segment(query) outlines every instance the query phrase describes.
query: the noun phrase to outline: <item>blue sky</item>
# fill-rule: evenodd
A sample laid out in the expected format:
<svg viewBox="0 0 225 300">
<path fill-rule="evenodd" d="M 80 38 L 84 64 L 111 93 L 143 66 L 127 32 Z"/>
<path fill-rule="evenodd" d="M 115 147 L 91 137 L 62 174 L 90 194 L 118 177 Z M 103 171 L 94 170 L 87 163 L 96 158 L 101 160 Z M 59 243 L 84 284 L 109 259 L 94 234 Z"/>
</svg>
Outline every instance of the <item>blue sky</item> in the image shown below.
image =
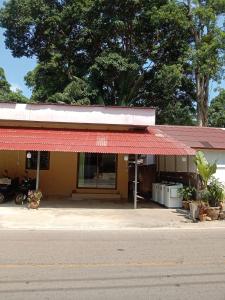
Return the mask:
<svg viewBox="0 0 225 300">
<path fill-rule="evenodd" d="M 35 59 L 19 58 L 14 58 L 11 53 L 11 51 L 5 48 L 3 32 L 3 31 L 0 27 L 0 67 L 3 67 L 5 71 L 7 79 L 11 85 L 13 90 L 14 89 L 18 88 L 22 90 L 25 95 L 29 97 L 31 94 L 31 92 L 25 84 L 24 79 L 24 77 L 28 71 L 32 70 L 35 67 L 36 63 Z M 0 8 L 2 5 L 4 0 L 0 0 Z"/>
<path fill-rule="evenodd" d="M 26 75 L 28 71 L 32 70 L 35 66 L 36 65 L 36 61 L 33 57 L 33 59 L 23 58 L 14 58 L 12 55 L 10 50 L 6 49 L 4 42 L 3 29 L 0 28 L 0 67 L 3 67 L 5 71 L 7 79 L 11 85 L 13 90 L 18 88 L 21 89 L 24 94 L 30 98 L 31 92 L 25 84 L 24 80 L 24 76 Z M 212 99 L 218 93 L 214 90 L 218 87 L 217 83 L 214 82 L 210 84 L 210 99 Z M 0 0 L 0 8 L 3 4 L 4 0 Z M 219 86 L 225 88 L 225 83 L 223 82 L 221 86 Z"/>
</svg>

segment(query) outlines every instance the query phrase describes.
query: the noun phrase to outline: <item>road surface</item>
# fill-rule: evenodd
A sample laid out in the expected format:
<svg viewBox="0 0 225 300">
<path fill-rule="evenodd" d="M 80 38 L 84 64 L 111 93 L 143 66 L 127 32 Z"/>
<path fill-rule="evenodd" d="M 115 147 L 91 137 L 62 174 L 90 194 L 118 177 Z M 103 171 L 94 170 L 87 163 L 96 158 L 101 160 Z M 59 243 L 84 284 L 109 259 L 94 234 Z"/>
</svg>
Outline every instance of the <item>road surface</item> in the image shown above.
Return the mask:
<svg viewBox="0 0 225 300">
<path fill-rule="evenodd" d="M 122 299 L 154 299 L 199 299 L 225 299 L 225 233 L 223 229 L 211 230 L 173 230 L 103 231 L 0 231 L 0 300 L 14 299 L 18 300 L 49 299 L 63 300 L 72 299 L 89 299 L 93 300 Z"/>
</svg>

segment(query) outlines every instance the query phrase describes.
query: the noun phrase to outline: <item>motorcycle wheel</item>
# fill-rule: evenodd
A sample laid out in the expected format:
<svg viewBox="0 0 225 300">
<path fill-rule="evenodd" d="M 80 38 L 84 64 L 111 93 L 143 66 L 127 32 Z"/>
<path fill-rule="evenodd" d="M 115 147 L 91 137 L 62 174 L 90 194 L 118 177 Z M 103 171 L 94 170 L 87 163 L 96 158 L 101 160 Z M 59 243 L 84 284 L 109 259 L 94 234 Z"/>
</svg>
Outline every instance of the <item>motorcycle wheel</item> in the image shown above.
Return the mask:
<svg viewBox="0 0 225 300">
<path fill-rule="evenodd" d="M 24 194 L 20 193 L 21 194 L 17 194 L 15 199 L 15 203 L 18 205 L 22 205 L 24 200 Z"/>
<path fill-rule="evenodd" d="M 0 194 L 0 204 L 1 204 L 5 201 L 5 197 L 1 192 Z"/>
</svg>

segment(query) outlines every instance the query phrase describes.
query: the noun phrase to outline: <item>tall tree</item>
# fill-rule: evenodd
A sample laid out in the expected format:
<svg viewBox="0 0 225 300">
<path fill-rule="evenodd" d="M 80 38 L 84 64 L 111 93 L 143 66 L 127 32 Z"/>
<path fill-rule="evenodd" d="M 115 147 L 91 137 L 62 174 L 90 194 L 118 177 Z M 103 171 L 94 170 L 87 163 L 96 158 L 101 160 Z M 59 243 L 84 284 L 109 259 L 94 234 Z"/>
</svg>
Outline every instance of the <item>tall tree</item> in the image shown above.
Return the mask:
<svg viewBox="0 0 225 300">
<path fill-rule="evenodd" d="M 187 7 L 188 13 L 188 18 L 190 22 L 190 30 L 192 37 L 190 41 L 190 46 L 189 53 L 187 53 L 187 60 L 190 61 L 196 85 L 197 114 L 198 126 L 207 126 L 208 120 L 209 85 L 210 80 L 217 80 L 221 75 L 221 71 L 223 70 L 225 53 L 225 29 L 223 15 L 225 12 L 225 0 L 186 0 L 184 1 L 177 1 L 178 3 L 182 2 Z"/>
<path fill-rule="evenodd" d="M 164 122 L 166 113 L 170 114 L 171 107 L 175 105 L 180 108 L 179 120 L 186 124 L 188 120 L 182 121 L 183 112 L 192 114 L 193 106 L 194 87 L 189 65 L 186 60 L 186 54 L 189 48 L 190 34 L 190 21 L 187 17 L 187 10 L 185 6 L 178 5 L 175 0 L 78 0 L 51 1 L 37 0 L 8 0 L 1 11 L 0 16 L 1 24 L 6 30 L 5 34 L 7 47 L 11 49 L 14 56 L 36 56 L 38 60 L 38 66 L 26 76 L 26 81 L 33 90 L 32 100 L 41 102 L 48 101 L 74 103 L 102 103 L 110 105 L 156 106 L 160 124 Z M 166 118 L 167 122 L 178 122 L 173 118 Z"/>
</svg>

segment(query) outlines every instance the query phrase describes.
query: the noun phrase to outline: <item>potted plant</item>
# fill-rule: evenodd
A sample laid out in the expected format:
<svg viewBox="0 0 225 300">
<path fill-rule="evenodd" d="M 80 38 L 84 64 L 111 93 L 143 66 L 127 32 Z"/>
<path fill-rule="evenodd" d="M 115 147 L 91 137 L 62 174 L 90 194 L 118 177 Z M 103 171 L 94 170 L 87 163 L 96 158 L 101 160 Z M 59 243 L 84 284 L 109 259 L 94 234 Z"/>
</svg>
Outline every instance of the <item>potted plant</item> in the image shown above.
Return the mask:
<svg viewBox="0 0 225 300">
<path fill-rule="evenodd" d="M 199 192 L 201 199 L 208 203 L 208 207 L 206 208 L 206 212 L 207 216 L 211 218 L 213 220 L 217 220 L 222 212 L 223 208 L 222 202 L 224 201 L 225 195 L 225 189 L 224 185 L 220 182 L 213 176 L 216 172 L 217 168 L 216 162 L 212 163 L 209 163 L 206 159 L 204 155 L 200 150 L 196 155 L 195 159 L 195 163 L 200 177 L 201 183 L 201 188 Z"/>
<path fill-rule="evenodd" d="M 198 214 L 199 214 L 198 218 L 202 220 L 205 218 L 205 214 L 210 217 L 211 219 L 215 219 L 215 215 L 213 218 L 213 214 L 209 215 L 208 215 L 209 209 L 208 210 L 210 196 L 209 185 L 210 182 L 216 172 L 217 168 L 217 166 L 216 162 L 212 163 L 209 163 L 205 157 L 203 152 L 199 151 L 198 151 L 194 160 L 194 161 L 196 165 L 200 180 L 200 188 L 197 192 L 197 197 L 200 202 L 199 207 Z"/>
<path fill-rule="evenodd" d="M 191 209 L 190 208 L 190 203 L 193 198 L 194 192 L 197 190 L 193 187 L 191 187 L 185 186 L 187 187 L 180 188 L 178 191 L 180 196 L 183 197 L 183 208 L 187 210 Z"/>
<path fill-rule="evenodd" d="M 208 207 L 207 211 L 207 215 L 213 220 L 217 220 L 219 217 L 223 209 L 223 202 L 225 198 L 225 188 L 223 184 L 214 177 L 213 176 L 207 188 L 208 190 L 208 200 L 210 207 Z"/>
<path fill-rule="evenodd" d="M 183 207 L 188 210 L 190 210 L 190 215 L 193 221 L 195 221 L 199 216 L 199 203 L 198 201 L 194 201 L 192 200 L 195 192 L 196 192 L 196 189 L 193 187 L 184 187 L 179 189 L 179 193 L 183 198 Z"/>
<path fill-rule="evenodd" d="M 202 194 L 207 193 L 208 188 L 208 184 L 210 181 L 212 177 L 216 172 L 217 168 L 217 166 L 216 162 L 212 163 L 209 163 L 205 157 L 203 152 L 199 151 L 198 151 L 195 158 L 194 159 L 201 182 L 201 188 L 198 194 L 201 198 Z"/>
<path fill-rule="evenodd" d="M 213 177 L 208 186 L 209 196 L 209 203 L 210 205 L 215 207 L 216 206 L 221 206 L 225 198 L 225 187 L 219 180 L 214 177 Z"/>
<path fill-rule="evenodd" d="M 40 202 L 42 198 L 42 194 L 41 191 L 29 191 L 28 194 L 28 208 L 35 209 L 36 209 L 40 206 Z"/>
<path fill-rule="evenodd" d="M 198 214 L 199 212 L 198 218 L 201 222 L 204 221 L 208 220 L 207 219 L 207 213 L 208 205 L 208 201 L 204 199 L 204 196 L 201 202 L 200 200 L 198 207 L 199 209 Z"/>
</svg>

